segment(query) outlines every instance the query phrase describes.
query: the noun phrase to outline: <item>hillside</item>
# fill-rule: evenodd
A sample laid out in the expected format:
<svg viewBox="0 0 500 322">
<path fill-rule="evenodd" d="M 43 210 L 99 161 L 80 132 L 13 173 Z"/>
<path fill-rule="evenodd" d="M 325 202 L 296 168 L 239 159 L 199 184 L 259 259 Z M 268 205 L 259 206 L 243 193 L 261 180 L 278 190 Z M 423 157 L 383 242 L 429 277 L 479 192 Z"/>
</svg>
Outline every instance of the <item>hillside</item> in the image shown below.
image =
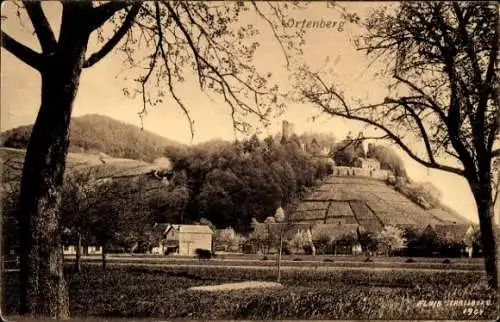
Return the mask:
<svg viewBox="0 0 500 322">
<path fill-rule="evenodd" d="M 115 120 L 109 117 L 100 115 L 86 115 L 84 116 L 72 118 L 70 128 L 70 152 L 92 153 L 101 152 L 113 157 L 141 160 L 149 162 L 165 154 L 165 147 L 182 147 L 182 144 L 165 138 L 148 131 L 142 130 L 136 126 Z M 2 145 L 6 147 L 20 149 L 26 149 L 32 129 L 32 125 L 16 127 L 15 128 L 2 133 L 0 137 Z"/>
<path fill-rule="evenodd" d="M 69 153 L 67 159 L 67 169 L 66 174 L 79 171 L 85 171 L 92 174 L 96 178 L 121 177 L 126 177 L 137 176 L 149 173 L 159 168 L 153 164 L 141 161 L 119 158 L 113 158 L 108 156 L 96 154 L 74 153 Z M 0 148 L 0 158 L 2 162 L 0 172 L 2 176 L 2 183 L 5 185 L 14 182 L 20 181 L 25 154 L 25 150 L 9 148 Z"/>
<path fill-rule="evenodd" d="M 360 225 L 371 231 L 375 231 L 386 225 L 411 226 L 470 224 L 471 222 L 452 210 L 444 206 L 426 210 L 419 206 L 384 182 L 367 178 L 343 177 L 331 176 L 304 198 L 296 208 L 291 218 L 293 222 L 305 222 L 344 225 Z"/>
</svg>

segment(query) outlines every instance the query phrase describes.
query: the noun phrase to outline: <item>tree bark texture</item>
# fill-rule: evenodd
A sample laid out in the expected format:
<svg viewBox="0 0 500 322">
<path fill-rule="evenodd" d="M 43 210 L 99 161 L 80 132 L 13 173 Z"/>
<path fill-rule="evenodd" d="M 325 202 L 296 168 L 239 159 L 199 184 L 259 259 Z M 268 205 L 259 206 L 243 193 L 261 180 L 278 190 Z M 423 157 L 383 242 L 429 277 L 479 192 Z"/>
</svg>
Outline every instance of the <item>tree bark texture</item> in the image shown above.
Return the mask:
<svg viewBox="0 0 500 322">
<path fill-rule="evenodd" d="M 61 223 L 59 211 L 61 200 L 61 189 L 69 143 L 69 127 L 73 104 L 77 91 L 89 36 L 89 32 L 78 26 L 80 22 L 74 11 L 72 15 L 63 15 L 58 47 L 54 53 L 48 53 L 45 57 L 43 68 L 40 70 L 42 85 L 41 105 L 33 127 L 25 158 L 21 183 L 21 201 L 19 222 L 21 263 L 20 264 L 20 313 L 24 315 L 46 316 L 61 319 L 68 317 L 68 293 L 63 274 L 63 254 L 61 244 Z"/>
<path fill-rule="evenodd" d="M 488 284 L 489 288 L 498 289 L 499 287 L 499 282 L 498 278 L 499 274 L 498 249 L 497 241 L 499 236 L 496 236 L 496 234 L 493 223 L 494 213 L 494 205 L 491 199 L 492 193 L 489 174 L 485 174 L 484 176 L 481 176 L 480 182 L 471 184 L 478 212 L 480 225 L 481 239 L 483 250 L 484 261 Z"/>
</svg>

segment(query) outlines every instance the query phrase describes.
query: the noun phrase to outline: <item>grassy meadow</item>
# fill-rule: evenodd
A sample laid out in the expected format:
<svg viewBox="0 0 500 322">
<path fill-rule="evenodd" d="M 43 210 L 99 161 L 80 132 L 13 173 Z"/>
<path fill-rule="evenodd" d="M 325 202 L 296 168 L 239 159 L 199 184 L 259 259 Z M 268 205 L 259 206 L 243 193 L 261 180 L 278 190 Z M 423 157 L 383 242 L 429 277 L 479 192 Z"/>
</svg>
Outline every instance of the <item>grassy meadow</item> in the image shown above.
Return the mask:
<svg viewBox="0 0 500 322">
<path fill-rule="evenodd" d="M 282 288 L 210 292 L 187 290 L 192 286 L 209 285 L 250 280 L 276 281 L 276 270 L 257 270 L 238 268 L 182 267 L 111 266 L 105 271 L 96 265 L 85 265 L 81 274 L 74 274 L 68 269 L 67 276 L 70 292 L 70 308 L 72 317 L 98 317 L 103 318 L 118 317 L 133 318 L 236 319 L 449 319 L 493 319 L 497 316 L 496 295 L 487 289 L 484 279 L 484 274 L 470 271 L 455 272 L 451 271 L 434 272 L 424 271 L 357 271 L 347 268 L 331 272 L 308 270 L 282 271 Z M 4 273 L 2 280 L 4 294 L 3 311 L 7 316 L 17 313 L 17 273 Z"/>
</svg>

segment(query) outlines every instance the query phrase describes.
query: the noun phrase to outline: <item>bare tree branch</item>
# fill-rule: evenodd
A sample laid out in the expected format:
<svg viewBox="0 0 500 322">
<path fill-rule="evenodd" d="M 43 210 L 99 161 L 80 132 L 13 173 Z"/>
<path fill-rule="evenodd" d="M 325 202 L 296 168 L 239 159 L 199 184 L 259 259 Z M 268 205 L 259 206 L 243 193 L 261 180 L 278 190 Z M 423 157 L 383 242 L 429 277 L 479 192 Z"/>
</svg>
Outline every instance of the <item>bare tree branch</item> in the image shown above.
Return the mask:
<svg viewBox="0 0 500 322">
<path fill-rule="evenodd" d="M 420 132 L 421 137 L 424 142 L 429 160 L 430 163 L 436 163 L 436 161 L 431 146 L 427 132 L 424 126 L 420 116 L 416 113 L 414 109 L 409 106 L 408 101 L 407 103 L 403 97 L 402 99 L 398 100 L 390 99 L 386 99 L 387 102 L 392 102 L 404 106 L 406 110 L 410 113 L 417 124 L 418 127 Z"/>
<path fill-rule="evenodd" d="M 231 112 L 234 127 L 238 127 L 240 123 L 236 121 L 235 116 L 236 110 L 236 106 L 259 117 L 262 121 L 266 119 L 262 112 L 252 107 L 237 97 L 237 90 L 233 89 L 226 79 L 228 76 L 238 80 L 237 76 L 233 73 L 227 73 L 223 74 L 219 69 L 204 58 L 200 53 L 198 48 L 196 47 L 190 34 L 186 29 L 180 18 L 173 8 L 168 2 L 164 2 L 172 18 L 181 31 L 185 38 L 196 60 L 198 60 L 217 77 L 216 78 L 206 74 L 202 76 L 211 80 L 220 85 L 222 93 L 226 102 L 230 105 L 232 112 Z M 244 82 L 246 87 L 247 87 L 255 93 L 257 93 L 254 89 Z"/>
<path fill-rule="evenodd" d="M 479 65 L 478 58 L 466 28 L 467 21 L 464 19 L 462 10 L 457 2 L 453 2 L 453 6 L 457 19 L 459 23 L 459 27 L 461 38 L 464 42 L 466 51 L 467 51 L 467 55 L 471 63 L 473 71 L 473 76 L 475 83 L 476 81 L 476 86 L 481 86 L 486 85 L 482 83 L 481 71 Z"/>
<path fill-rule="evenodd" d="M 274 25 L 270 20 L 270 19 L 263 14 L 259 8 L 256 1 L 252 0 L 251 3 L 252 1 L 253 6 L 260 17 L 266 21 L 269 25 L 275 37 L 278 41 L 284 54 L 286 62 L 286 66 L 288 70 L 290 66 L 289 58 L 286 50 L 278 34 Z M 269 2 L 268 4 L 275 10 Z"/>
<path fill-rule="evenodd" d="M 110 52 L 111 52 L 120 41 L 131 28 L 138 13 L 143 3 L 138 2 L 134 4 L 124 20 L 124 21 L 120 27 L 115 33 L 103 46 L 100 50 L 92 54 L 83 64 L 83 68 L 87 68 L 92 66 L 98 62 L 106 56 Z"/>
<path fill-rule="evenodd" d="M 462 124 L 460 112 L 460 107 L 458 93 L 458 87 L 456 83 L 456 76 L 453 67 L 453 59 L 444 53 L 446 62 L 445 69 L 448 75 L 451 89 L 450 100 L 447 117 L 445 123 L 450 141 L 453 147 L 460 157 L 465 169 L 472 172 L 475 168 L 474 161 L 472 156 L 467 149 L 464 142 L 461 140 L 460 131 L 461 124 Z"/>
<path fill-rule="evenodd" d="M 398 75 L 394 75 L 394 78 L 402 83 L 406 84 L 408 86 L 415 91 L 422 95 L 430 104 L 430 106 L 434 112 L 438 115 L 441 121 L 445 121 L 446 120 L 446 116 L 439 104 L 420 88 L 412 82 L 406 79 L 405 79 Z"/>
<path fill-rule="evenodd" d="M 92 8 L 91 17 L 92 17 L 89 23 L 91 30 L 95 30 L 101 26 L 117 12 L 133 4 L 134 6 L 138 5 L 139 7 L 142 6 L 142 1 L 138 0 L 137 1 L 123 0 L 113 0 L 99 6 L 93 9 Z"/>
<path fill-rule="evenodd" d="M 167 57 L 166 53 L 163 46 L 163 33 L 161 29 L 161 23 L 160 10 L 158 2 L 156 0 L 155 4 L 156 14 L 156 19 L 159 31 L 159 38 L 158 42 L 160 49 L 161 54 L 165 65 L 167 69 L 168 85 L 170 93 L 181 108 L 185 115 L 188 120 L 190 128 L 191 138 L 192 139 L 194 138 L 194 134 L 193 121 L 188 110 L 177 95 L 173 87 L 172 77 L 169 63 Z"/>
<path fill-rule="evenodd" d="M 2 30 L 1 35 L 1 46 L 11 53 L 16 57 L 31 67 L 39 71 L 40 71 L 42 66 L 43 60 L 43 56 L 17 41 L 4 32 Z"/>
<path fill-rule="evenodd" d="M 55 51 L 57 46 L 57 42 L 51 27 L 43 11 L 40 1 L 23 1 L 24 6 L 35 30 L 35 32 L 40 43 L 43 53 L 50 53 Z"/>
<path fill-rule="evenodd" d="M 464 171 L 460 169 L 436 163 L 432 163 L 428 161 L 424 160 L 416 155 L 399 137 L 388 128 L 382 125 L 367 118 L 335 112 L 327 107 L 323 106 L 322 107 L 328 114 L 339 116 L 348 119 L 360 121 L 371 125 L 385 132 L 389 138 L 393 141 L 405 151 L 412 159 L 421 164 L 425 166 L 430 168 L 437 169 L 456 174 L 463 175 Z"/>
</svg>

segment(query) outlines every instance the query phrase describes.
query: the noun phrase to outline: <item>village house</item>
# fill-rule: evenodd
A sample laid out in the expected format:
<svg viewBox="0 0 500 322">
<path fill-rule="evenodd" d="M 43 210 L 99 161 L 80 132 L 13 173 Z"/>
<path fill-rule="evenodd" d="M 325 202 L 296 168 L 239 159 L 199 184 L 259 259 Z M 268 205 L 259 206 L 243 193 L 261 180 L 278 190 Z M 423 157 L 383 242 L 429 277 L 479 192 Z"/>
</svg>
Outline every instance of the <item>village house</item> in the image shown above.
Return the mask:
<svg viewBox="0 0 500 322">
<path fill-rule="evenodd" d="M 354 224 L 315 224 L 311 227 L 312 239 L 317 246 L 330 244 L 331 250 L 329 251 L 336 255 L 358 255 L 362 253 L 362 248 L 357 236 L 357 230 L 360 225 Z"/>
<path fill-rule="evenodd" d="M 77 246 L 78 244 L 75 235 L 71 233 L 71 229 L 65 228 L 63 232 L 62 241 L 63 255 L 76 255 L 77 251 Z M 102 254 L 102 247 L 98 245 L 95 240 L 88 240 L 84 243 L 80 244 L 80 254 L 84 256 L 91 255 L 98 255 Z"/>
<path fill-rule="evenodd" d="M 212 243 L 213 231 L 208 225 L 183 225 L 157 224 L 153 228 L 153 232 L 154 245 L 151 251 L 154 254 L 159 254 L 163 255 L 174 254 L 178 255 L 191 256 L 195 254 L 196 249 L 203 249 L 212 251 Z"/>
<path fill-rule="evenodd" d="M 437 255 L 440 251 L 441 256 L 451 257 L 472 257 L 477 250 L 474 247 L 475 234 L 479 231 L 479 227 L 472 224 L 446 224 L 431 224 L 425 225 L 405 224 L 396 224 L 394 226 L 404 231 L 409 231 L 411 235 L 416 234 L 418 235 L 426 233 L 431 235 L 434 234 L 440 239 L 448 245 L 448 249 L 435 249 L 422 246 L 412 247 L 411 252 L 414 256 L 431 256 L 431 254 Z M 405 254 L 410 250 L 406 246 L 402 249 Z"/>
<path fill-rule="evenodd" d="M 102 247 L 94 245 L 90 246 L 81 246 L 80 251 L 81 249 L 81 254 L 85 256 L 90 255 L 98 255 L 102 254 Z M 77 246 L 73 245 L 64 245 L 63 248 L 63 254 L 66 255 L 76 255 Z"/>
<path fill-rule="evenodd" d="M 455 224 L 445 224 L 441 225 L 432 225 L 435 232 L 447 241 L 455 244 L 461 248 L 459 250 L 461 254 L 467 257 L 472 257 L 473 251 L 473 245 L 472 241 L 474 237 L 476 230 L 473 225 Z"/>
</svg>

